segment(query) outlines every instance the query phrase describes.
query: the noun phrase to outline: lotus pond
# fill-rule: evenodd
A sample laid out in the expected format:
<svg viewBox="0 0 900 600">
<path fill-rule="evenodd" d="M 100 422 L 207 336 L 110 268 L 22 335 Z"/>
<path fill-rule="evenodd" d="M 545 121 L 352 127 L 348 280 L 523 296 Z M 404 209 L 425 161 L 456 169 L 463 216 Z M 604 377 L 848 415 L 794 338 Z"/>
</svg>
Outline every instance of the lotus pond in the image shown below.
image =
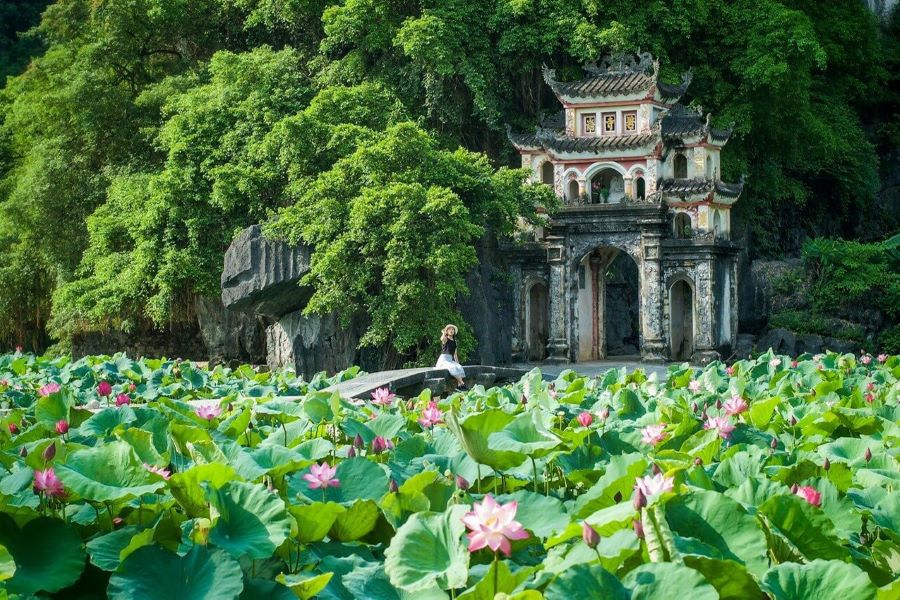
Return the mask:
<svg viewBox="0 0 900 600">
<path fill-rule="evenodd" d="M 771 354 L 733 364 L 670 368 L 665 381 L 621 369 L 593 379 L 568 371 L 549 382 L 536 369 L 515 384 L 439 397 L 398 398 L 385 389 L 364 400 L 342 398 L 324 390 L 330 383 L 355 376 L 357 370 L 305 382 L 288 372 L 259 373 L 249 367 L 207 370 L 185 361 L 133 361 L 123 356 L 52 360 L 16 353 L 0 357 L 0 463 L 0 598 L 227 599 L 522 599 L 653 598 L 900 599 L 900 470 L 898 466 L 900 357 L 832 354 L 791 358 Z"/>
</svg>

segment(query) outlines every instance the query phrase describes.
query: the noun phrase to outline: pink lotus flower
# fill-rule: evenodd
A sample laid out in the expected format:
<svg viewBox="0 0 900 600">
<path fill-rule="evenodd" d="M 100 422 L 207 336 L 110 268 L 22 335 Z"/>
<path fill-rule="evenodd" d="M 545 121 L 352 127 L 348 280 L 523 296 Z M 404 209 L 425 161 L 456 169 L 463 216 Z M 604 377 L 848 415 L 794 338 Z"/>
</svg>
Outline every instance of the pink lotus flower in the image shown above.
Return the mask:
<svg viewBox="0 0 900 600">
<path fill-rule="evenodd" d="M 129 391 L 133 392 L 136 390 L 136 386 L 134 383 L 130 383 L 129 386 Z"/>
<path fill-rule="evenodd" d="M 375 390 L 372 394 L 372 402 L 377 405 L 384 407 L 390 406 L 397 394 L 392 393 L 387 387 L 383 387 Z"/>
<path fill-rule="evenodd" d="M 816 361 L 821 361 L 825 356 L 825 354 L 820 353 L 814 355 L 813 358 Z"/>
<path fill-rule="evenodd" d="M 868 391 L 872 391 L 875 389 L 875 385 L 873 381 L 872 383 L 871 381 L 867 383 L 867 387 L 866 385 Z"/>
<path fill-rule="evenodd" d="M 725 402 L 723 406 L 727 414 L 734 416 L 742 413 L 748 410 L 748 405 L 744 399 L 740 395 L 736 395 Z"/>
<path fill-rule="evenodd" d="M 143 463 L 143 467 L 148 471 L 152 473 L 156 474 L 167 480 L 171 477 L 171 473 L 169 470 L 159 467 L 154 466 L 147 463 Z"/>
<path fill-rule="evenodd" d="M 340 483 L 336 476 L 336 467 L 330 466 L 324 462 L 320 464 L 313 464 L 310 468 L 310 472 L 302 476 L 308 483 L 309 489 L 325 489 L 329 487 L 339 487 Z"/>
<path fill-rule="evenodd" d="M 798 364 L 799 364 L 797 360 L 792 360 L 791 363 L 791 368 L 797 368 Z"/>
<path fill-rule="evenodd" d="M 65 435 L 69 430 L 69 423 L 65 420 L 60 420 L 56 422 L 55 427 L 56 432 L 61 435 Z"/>
<path fill-rule="evenodd" d="M 109 396 L 112 392 L 112 387 L 110 383 L 106 381 L 101 381 L 97 387 L 98 394 L 101 396 Z"/>
<path fill-rule="evenodd" d="M 11 435 L 17 435 L 19 432 L 19 427 L 14 423 L 10 422 L 7 426 L 9 431 Z"/>
<path fill-rule="evenodd" d="M 810 504 L 816 507 L 820 507 L 822 499 L 820 492 L 813 487 L 809 486 L 803 486 L 796 489 L 795 494 L 801 497 Z"/>
<path fill-rule="evenodd" d="M 115 402 L 115 406 L 119 407 L 124 405 L 128 405 L 132 402 L 130 398 L 126 393 L 121 393 L 117 395 Z"/>
<path fill-rule="evenodd" d="M 610 414 L 610 408 L 608 407 L 604 407 L 604 408 L 600 410 L 597 414 L 598 418 L 600 422 L 605 422 L 608 418 Z"/>
<path fill-rule="evenodd" d="M 726 373 L 729 377 L 733 377 L 735 373 L 735 368 L 732 366 L 728 366 L 730 367 L 726 367 Z"/>
<path fill-rule="evenodd" d="M 4 387 L 8 387 L 9 385 L 9 381 L 6 379 L 0 379 L 0 386 Z"/>
<path fill-rule="evenodd" d="M 23 346 L 19 345 L 16 345 L 15 348 L 15 352 L 18 353 L 22 353 L 23 349 Z"/>
<path fill-rule="evenodd" d="M 871 404 L 874 400 L 874 395 L 870 393 L 866 393 L 864 398 L 867 403 Z"/>
<path fill-rule="evenodd" d="M 770 360 L 768 364 L 772 367 L 778 367 L 781 363 L 781 359 L 776 357 Z"/>
<path fill-rule="evenodd" d="M 862 356 L 861 355 L 860 362 L 864 365 L 868 365 L 872 362 L 872 358 L 870 355 L 866 354 Z"/>
<path fill-rule="evenodd" d="M 584 411 L 578 415 L 577 419 L 580 425 L 586 428 L 590 426 L 593 422 L 593 417 L 589 411 Z"/>
<path fill-rule="evenodd" d="M 222 412 L 222 408 L 216 404 L 210 403 L 199 406 L 196 408 L 195 413 L 201 418 L 211 421 L 219 416 Z"/>
<path fill-rule="evenodd" d="M 688 385 L 688 388 L 690 392 L 694 393 L 698 393 L 701 389 L 701 385 L 700 381 L 695 379 L 696 380 L 691 380 Z"/>
<path fill-rule="evenodd" d="M 654 496 L 673 490 L 674 478 L 666 477 L 661 473 L 655 475 L 642 477 L 636 480 L 636 489 L 640 491 L 648 500 Z"/>
<path fill-rule="evenodd" d="M 666 424 L 656 424 L 654 425 L 650 425 L 642 429 L 641 434 L 643 443 L 653 446 L 655 446 L 664 441 L 669 435 L 664 431 Z"/>
<path fill-rule="evenodd" d="M 43 385 L 38 391 L 39 396 L 45 397 L 57 392 L 61 389 L 60 384 L 53 382 Z"/>
<path fill-rule="evenodd" d="M 435 401 L 430 401 L 426 409 L 423 410 L 421 418 L 418 419 L 418 423 L 424 428 L 429 428 L 442 422 L 443 412 L 438 407 Z"/>
<path fill-rule="evenodd" d="M 498 504 L 489 493 L 484 498 L 482 502 L 473 504 L 473 510 L 463 517 L 463 522 L 469 530 L 469 551 L 474 552 L 487 546 L 495 552 L 499 550 L 508 556 L 511 552 L 510 540 L 526 539 L 530 536 L 520 523 L 514 520 L 517 509 L 517 501 L 513 501 L 503 505 Z"/>
<path fill-rule="evenodd" d="M 35 493 L 42 493 L 48 497 L 54 498 L 61 498 L 65 496 L 65 492 L 62 483 L 55 474 L 54 469 L 51 467 L 44 470 L 38 470 L 34 472 L 34 481 L 33 486 Z"/>
<path fill-rule="evenodd" d="M 735 428 L 728 417 L 720 416 L 716 416 L 714 417 L 709 417 L 704 425 L 704 429 L 717 429 L 720 436 L 724 439 L 729 439 Z"/>
<path fill-rule="evenodd" d="M 884 363 L 888 360 L 888 355 L 883 353 L 877 356 L 877 358 L 878 362 L 883 364 Z"/>
</svg>

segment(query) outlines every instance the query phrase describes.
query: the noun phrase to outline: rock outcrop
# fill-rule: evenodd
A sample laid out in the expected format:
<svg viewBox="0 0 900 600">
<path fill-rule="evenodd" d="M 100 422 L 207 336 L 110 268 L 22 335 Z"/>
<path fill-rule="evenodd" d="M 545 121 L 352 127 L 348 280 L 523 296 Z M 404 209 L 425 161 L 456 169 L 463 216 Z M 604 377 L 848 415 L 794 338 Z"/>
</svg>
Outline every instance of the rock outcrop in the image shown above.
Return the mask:
<svg viewBox="0 0 900 600">
<path fill-rule="evenodd" d="M 264 319 L 258 316 L 225 309 L 220 298 L 196 297 L 195 308 L 201 334 L 207 350 L 208 358 L 211 364 L 225 363 L 231 361 L 256 364 L 266 362 L 266 325 Z"/>
</svg>

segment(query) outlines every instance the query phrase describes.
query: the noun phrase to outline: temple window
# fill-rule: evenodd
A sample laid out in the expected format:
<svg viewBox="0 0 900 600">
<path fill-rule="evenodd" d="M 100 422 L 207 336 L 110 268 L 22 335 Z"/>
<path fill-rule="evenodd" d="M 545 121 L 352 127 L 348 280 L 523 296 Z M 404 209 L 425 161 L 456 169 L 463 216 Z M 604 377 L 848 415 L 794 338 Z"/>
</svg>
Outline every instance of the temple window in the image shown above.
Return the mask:
<svg viewBox="0 0 900 600">
<path fill-rule="evenodd" d="M 570 203 L 574 203 L 578 201 L 579 197 L 579 186 L 577 180 L 573 179 L 569 181 L 567 188 L 567 199 Z"/>
<path fill-rule="evenodd" d="M 674 179 L 687 179 L 687 157 L 683 154 L 676 154 L 673 161 L 674 167 Z"/>
<path fill-rule="evenodd" d="M 582 130 L 584 135 L 591 134 L 596 134 L 596 115 L 597 114 L 593 113 L 582 115 Z"/>
<path fill-rule="evenodd" d="M 706 176 L 709 180 L 713 178 L 713 171 L 711 155 L 707 154 L 706 161 Z"/>
<path fill-rule="evenodd" d="M 543 163 L 541 170 L 541 182 L 548 185 L 553 185 L 554 181 L 554 170 L 553 165 L 549 160 Z"/>
<path fill-rule="evenodd" d="M 602 132 L 605 135 L 615 135 L 617 131 L 616 112 L 609 112 L 607 113 L 603 113 L 602 118 L 603 127 Z"/>
<path fill-rule="evenodd" d="M 623 123 L 624 133 L 628 134 L 632 134 L 637 132 L 637 112 L 635 111 L 623 112 Z"/>
<path fill-rule="evenodd" d="M 679 212 L 675 216 L 673 229 L 675 238 L 680 239 L 689 239 L 692 235 L 691 220 L 689 215 L 683 212 Z"/>
<path fill-rule="evenodd" d="M 644 177 L 640 176 L 635 179 L 634 184 L 635 194 L 635 198 L 642 201 L 645 197 L 645 182 Z"/>
</svg>

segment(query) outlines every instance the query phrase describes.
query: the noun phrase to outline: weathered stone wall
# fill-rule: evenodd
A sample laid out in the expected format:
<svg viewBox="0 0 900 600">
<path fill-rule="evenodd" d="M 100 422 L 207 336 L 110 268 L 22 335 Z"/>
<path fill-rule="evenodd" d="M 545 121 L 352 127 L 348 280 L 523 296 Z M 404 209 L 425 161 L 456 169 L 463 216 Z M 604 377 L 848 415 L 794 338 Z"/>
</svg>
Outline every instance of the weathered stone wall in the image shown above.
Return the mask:
<svg viewBox="0 0 900 600">
<path fill-rule="evenodd" d="M 479 263 L 468 275 L 466 279 L 470 292 L 468 296 L 464 296 L 459 299 L 459 308 L 467 323 L 471 324 L 476 340 L 476 348 L 466 360 L 471 364 L 499 365 L 511 362 L 512 346 L 513 312 L 509 270 L 500 257 L 495 240 L 489 237 L 484 237 L 477 248 Z M 440 348 L 435 347 L 435 359 Z"/>
<path fill-rule="evenodd" d="M 195 309 L 202 338 L 207 350 L 207 358 L 212 363 L 222 363 L 232 361 L 244 363 L 261 364 L 266 362 L 266 325 L 262 317 L 226 309 L 220 298 L 197 297 L 195 301 Z"/>
<path fill-rule="evenodd" d="M 88 355 L 123 353 L 134 358 L 146 357 L 151 358 L 168 357 L 204 361 L 208 359 L 207 349 L 197 323 L 179 325 L 165 330 L 147 330 L 129 333 L 119 331 L 79 333 L 74 336 L 72 343 L 72 354 L 75 359 Z"/>
</svg>

